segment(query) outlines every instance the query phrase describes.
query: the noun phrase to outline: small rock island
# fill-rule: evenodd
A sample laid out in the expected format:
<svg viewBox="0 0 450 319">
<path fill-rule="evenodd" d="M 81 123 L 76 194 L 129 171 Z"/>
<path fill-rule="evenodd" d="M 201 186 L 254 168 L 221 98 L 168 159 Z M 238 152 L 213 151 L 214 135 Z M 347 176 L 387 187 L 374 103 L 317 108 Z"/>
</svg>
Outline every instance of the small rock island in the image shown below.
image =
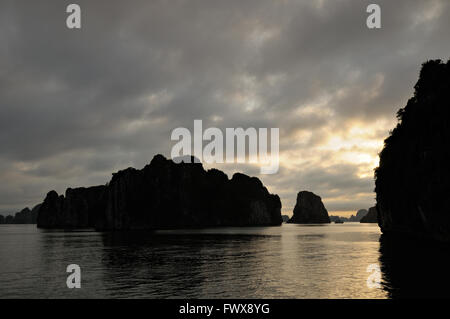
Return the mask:
<svg viewBox="0 0 450 319">
<path fill-rule="evenodd" d="M 94 228 L 98 230 L 146 230 L 176 228 L 191 228 L 225 226 L 278 226 L 282 223 L 280 198 L 276 195 L 270 194 L 258 178 L 236 173 L 230 180 L 225 173 L 216 169 L 206 171 L 201 163 L 178 163 L 157 154 L 150 163 L 141 170 L 130 168 L 115 173 L 108 185 L 85 188 L 67 189 L 65 196 L 59 195 L 54 191 L 48 193 L 39 211 L 37 222 L 39 228 Z"/>
<path fill-rule="evenodd" d="M 326 209 L 320 197 L 311 192 L 306 191 L 302 191 L 297 194 L 297 199 L 292 218 L 287 223 L 294 224 L 316 224 L 331 223 L 330 218 Z"/>
</svg>

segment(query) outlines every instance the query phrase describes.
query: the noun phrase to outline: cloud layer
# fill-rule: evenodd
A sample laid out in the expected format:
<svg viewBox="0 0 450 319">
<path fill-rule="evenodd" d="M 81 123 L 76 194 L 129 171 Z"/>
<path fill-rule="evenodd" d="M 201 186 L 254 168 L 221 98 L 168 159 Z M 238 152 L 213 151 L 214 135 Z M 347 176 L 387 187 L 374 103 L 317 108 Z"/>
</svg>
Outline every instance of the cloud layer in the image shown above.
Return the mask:
<svg viewBox="0 0 450 319">
<path fill-rule="evenodd" d="M 66 1 L 45 1 L 3 0 L 0 5 L 0 193 L 0 212 L 10 212 L 38 203 L 51 188 L 61 192 L 66 188 L 107 183 L 112 172 L 130 166 L 141 168 L 158 152 L 170 157 L 171 146 L 170 133 L 176 127 L 192 128 L 194 119 L 202 119 L 205 127 L 280 127 L 280 172 L 275 175 L 259 176 L 271 191 L 281 196 L 285 212 L 291 211 L 298 191 L 306 189 L 321 195 L 329 211 L 352 211 L 373 205 L 373 172 L 383 140 L 395 123 L 395 113 L 412 94 L 421 64 L 429 59 L 449 59 L 450 2 L 443 0 L 422 0 L 376 1 L 382 7 L 382 30 L 370 30 L 365 26 L 367 1 L 345 0 L 289 1 L 248 0 L 100 1 L 76 1 L 82 8 L 82 29 L 76 31 L 65 28 Z M 251 175 L 259 175 L 256 166 L 226 164 L 218 167 L 229 173 L 241 171 Z"/>
</svg>

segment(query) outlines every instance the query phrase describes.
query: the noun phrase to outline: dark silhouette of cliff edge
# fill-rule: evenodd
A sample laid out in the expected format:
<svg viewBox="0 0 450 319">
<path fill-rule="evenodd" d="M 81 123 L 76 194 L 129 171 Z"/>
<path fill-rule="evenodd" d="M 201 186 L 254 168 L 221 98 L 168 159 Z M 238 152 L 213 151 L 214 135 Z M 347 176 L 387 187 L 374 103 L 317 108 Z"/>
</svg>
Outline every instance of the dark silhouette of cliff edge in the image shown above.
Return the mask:
<svg viewBox="0 0 450 319">
<path fill-rule="evenodd" d="M 205 171 L 201 163 L 183 163 L 177 164 L 161 155 L 156 155 L 150 163 L 141 170 L 130 168 L 114 173 L 109 185 L 86 188 L 68 189 L 65 196 L 60 196 L 54 191 L 49 192 L 40 209 L 38 219 L 38 228 L 81 228 L 88 227 L 100 230 L 144 230 L 172 228 L 230 226 L 276 226 L 281 224 L 281 203 L 278 195 L 271 195 L 258 178 L 250 177 L 236 172 L 230 180 L 222 171 L 214 169 Z"/>
<path fill-rule="evenodd" d="M 87 188 L 67 189 L 65 195 L 59 195 L 54 191 L 50 191 L 42 204 L 38 214 L 37 225 L 40 228 L 95 228 L 106 206 L 106 186 L 96 186 Z"/>
<path fill-rule="evenodd" d="M 294 224 L 312 224 L 331 223 L 330 218 L 326 209 L 320 197 L 311 192 L 306 191 L 298 192 L 297 198 L 296 205 L 294 209 L 292 218 L 287 223 Z"/>
<path fill-rule="evenodd" d="M 423 64 L 419 79 L 415 87 L 415 93 L 404 108 L 400 109 L 397 114 L 398 124 L 385 141 L 384 148 L 380 154 L 380 164 L 375 173 L 377 208 L 379 213 L 378 222 L 383 233 L 406 234 L 448 242 L 450 241 L 450 148 L 450 62 L 444 63 L 438 59 Z"/>
</svg>

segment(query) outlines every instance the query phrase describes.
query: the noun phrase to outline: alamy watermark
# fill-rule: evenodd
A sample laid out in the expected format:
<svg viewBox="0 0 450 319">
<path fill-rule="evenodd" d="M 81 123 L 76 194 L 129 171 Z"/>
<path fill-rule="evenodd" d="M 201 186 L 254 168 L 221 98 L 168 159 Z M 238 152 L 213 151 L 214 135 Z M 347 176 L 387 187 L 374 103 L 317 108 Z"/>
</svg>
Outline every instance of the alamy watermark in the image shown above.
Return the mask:
<svg viewBox="0 0 450 319">
<path fill-rule="evenodd" d="M 366 283 L 368 288 L 371 289 L 377 289 L 381 288 L 381 270 L 379 265 L 377 264 L 371 264 L 367 267 L 366 271 L 370 273 L 371 273 L 367 279 Z"/>
<path fill-rule="evenodd" d="M 75 289 L 73 288 L 80 289 L 81 287 L 81 269 L 79 265 L 75 264 L 71 264 L 67 266 L 66 271 L 66 272 L 71 274 L 67 277 L 66 284 L 69 289 Z"/>
<path fill-rule="evenodd" d="M 376 4 L 371 4 L 367 7 L 366 12 L 371 14 L 367 17 L 366 24 L 369 29 L 380 29 L 381 27 L 381 9 L 380 5 Z"/>
<path fill-rule="evenodd" d="M 179 141 L 172 147 L 171 156 L 174 161 L 179 163 L 182 162 L 191 161 L 190 155 L 192 155 L 201 162 L 210 164 L 219 163 L 244 163 L 257 164 L 261 165 L 260 170 L 260 174 L 276 174 L 279 169 L 279 128 L 259 128 L 258 130 L 254 128 L 226 128 L 224 133 L 218 128 L 212 127 L 203 131 L 203 124 L 202 120 L 194 120 L 194 132 L 192 135 L 190 130 L 186 128 L 177 128 L 172 131 L 171 138 L 172 141 Z M 270 137 L 270 154 L 268 151 L 268 140 Z M 203 143 L 204 141 L 208 142 L 204 147 Z"/>
<path fill-rule="evenodd" d="M 66 9 L 66 13 L 68 13 L 66 21 L 66 25 L 68 29 L 81 29 L 81 9 L 80 5 L 76 4 L 69 4 Z M 366 11 L 370 15 L 367 17 L 366 24 L 369 29 L 381 29 L 381 9 L 380 5 L 376 4 L 368 4 Z"/>
<path fill-rule="evenodd" d="M 69 4 L 66 9 L 66 13 L 70 13 L 69 14 L 66 20 L 66 24 L 67 28 L 72 29 L 81 29 L 81 7 L 77 4 Z"/>
</svg>

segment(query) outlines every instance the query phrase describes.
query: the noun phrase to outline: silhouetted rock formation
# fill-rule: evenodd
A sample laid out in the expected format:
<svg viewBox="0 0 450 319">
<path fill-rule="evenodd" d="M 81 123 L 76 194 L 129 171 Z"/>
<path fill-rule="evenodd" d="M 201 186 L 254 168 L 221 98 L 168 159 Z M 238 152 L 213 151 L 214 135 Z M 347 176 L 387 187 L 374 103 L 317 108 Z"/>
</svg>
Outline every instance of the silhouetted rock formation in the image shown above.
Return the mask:
<svg viewBox="0 0 450 319">
<path fill-rule="evenodd" d="M 31 212 L 29 208 L 27 207 L 21 211 L 15 214 L 14 219 L 14 223 L 17 224 L 30 224 L 32 223 L 31 216 Z"/>
<path fill-rule="evenodd" d="M 35 206 L 34 206 L 32 210 L 31 211 L 31 223 L 33 224 L 37 224 L 37 220 L 40 209 L 42 205 L 43 204 L 39 204 Z"/>
<path fill-rule="evenodd" d="M 23 209 L 21 212 L 15 214 L 14 219 L 14 223 L 17 224 L 36 224 L 37 222 L 37 218 L 39 210 L 41 205 L 39 205 L 41 204 L 37 205 L 31 210 L 28 208 Z"/>
<path fill-rule="evenodd" d="M 338 216 L 330 215 L 329 218 L 330 218 L 330 222 L 335 222 L 340 220 L 341 221 L 348 221 L 348 218 Z"/>
<path fill-rule="evenodd" d="M 408 102 L 405 108 L 399 110 L 397 114 L 399 123 L 386 140 L 384 148 L 380 154 L 380 164 L 376 171 L 376 194 L 380 228 L 385 233 L 393 232 L 402 233 L 408 233 L 423 237 L 427 237 L 443 241 L 450 241 L 450 215 L 448 211 L 450 204 L 450 147 L 450 62 L 444 63 L 438 60 L 428 62 L 423 65 L 418 82 L 415 87 L 415 94 Z"/>
<path fill-rule="evenodd" d="M 287 215 L 282 215 L 282 222 L 285 223 L 289 221 L 290 217 Z"/>
<path fill-rule="evenodd" d="M 350 218 L 352 222 L 360 222 L 362 218 L 366 216 L 368 214 L 368 210 L 364 209 L 360 209 L 359 211 L 358 209 L 356 216 L 351 215 L 353 216 Z"/>
<path fill-rule="evenodd" d="M 183 163 L 177 164 L 157 154 L 149 164 L 141 170 L 129 168 L 114 174 L 110 183 L 106 186 L 101 186 L 67 190 L 65 198 L 53 191 L 48 194 L 40 210 L 37 227 L 48 228 L 69 228 L 94 227 L 99 230 L 126 230 L 225 226 L 272 226 L 281 224 L 281 203 L 278 196 L 270 194 L 258 178 L 252 177 L 237 173 L 229 180 L 226 174 L 216 169 L 205 171 L 201 163 Z"/>
<path fill-rule="evenodd" d="M 368 212 L 360 221 L 360 223 L 377 223 L 378 221 L 378 213 L 376 207 L 371 207 Z"/>
<path fill-rule="evenodd" d="M 49 192 L 40 208 L 37 223 L 38 227 L 43 228 L 93 228 L 96 224 L 98 216 L 106 207 L 105 196 L 106 186 L 96 186 L 88 188 L 67 189 L 65 198 L 63 195 L 60 196 L 54 191 Z"/>
<path fill-rule="evenodd" d="M 36 224 L 37 222 L 37 217 L 40 206 L 41 205 L 36 205 L 31 211 L 28 207 L 17 213 L 13 216 L 9 216 L 6 218 L 0 215 L 0 224 Z"/>
<path fill-rule="evenodd" d="M 292 218 L 287 223 L 300 224 L 309 224 L 330 223 L 330 219 L 327 211 L 324 206 L 320 197 L 311 192 L 303 191 L 298 193 L 296 205 L 294 209 L 294 213 Z"/>
<path fill-rule="evenodd" d="M 361 209 L 357 211 L 356 216 L 355 215 L 351 215 L 349 218 L 340 216 L 336 216 L 330 215 L 330 221 L 333 222 L 339 221 L 346 222 L 360 222 L 360 220 L 369 212 L 365 209 Z"/>
</svg>

